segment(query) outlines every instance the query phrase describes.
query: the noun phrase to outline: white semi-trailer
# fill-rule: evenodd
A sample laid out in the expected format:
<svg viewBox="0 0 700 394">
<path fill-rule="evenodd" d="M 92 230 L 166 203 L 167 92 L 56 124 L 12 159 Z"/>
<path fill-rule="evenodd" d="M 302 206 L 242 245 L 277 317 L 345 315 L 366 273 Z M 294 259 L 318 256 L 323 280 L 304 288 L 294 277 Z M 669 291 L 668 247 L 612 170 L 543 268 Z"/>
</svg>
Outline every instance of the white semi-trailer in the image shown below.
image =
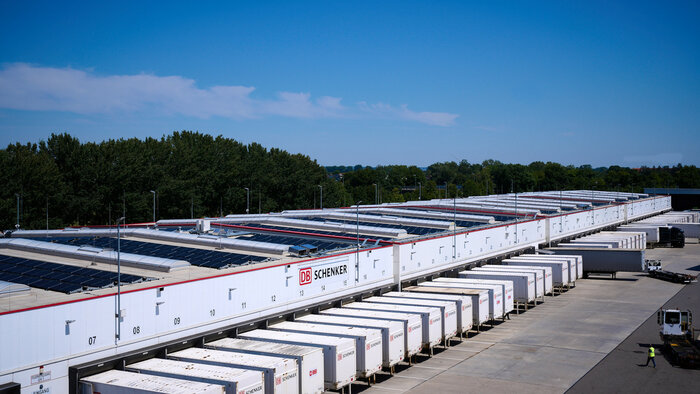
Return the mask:
<svg viewBox="0 0 700 394">
<path fill-rule="evenodd" d="M 156 358 L 149 359 L 125 366 L 126 371 L 172 378 L 190 380 L 224 386 L 227 394 L 252 393 L 264 392 L 264 373 L 259 371 L 213 365 Z"/>
<path fill-rule="evenodd" d="M 494 268 L 489 268 L 477 267 L 467 271 L 462 271 L 462 273 L 470 273 L 474 274 L 483 273 L 500 273 L 504 274 L 521 273 L 528 274 L 533 281 L 534 281 L 536 298 L 541 298 L 539 299 L 544 300 L 545 291 L 544 286 L 544 275 L 539 272 L 525 270 L 521 270 L 517 272 L 510 270 L 506 271 L 502 269 Z M 481 278 L 484 279 L 492 279 L 490 278 Z"/>
<path fill-rule="evenodd" d="M 537 289 L 535 286 L 535 273 L 524 273 L 497 271 L 480 271 L 468 270 L 466 271 L 460 271 L 458 275 L 460 279 L 508 280 L 513 282 L 513 296 L 517 302 L 522 304 L 527 308 L 527 303 L 534 302 L 537 298 Z M 483 288 L 483 284 L 469 284 L 463 283 L 462 286 L 469 286 L 472 288 Z"/>
<path fill-rule="evenodd" d="M 659 227 L 662 225 L 656 224 L 629 224 L 627 225 L 623 225 L 617 228 L 617 231 L 624 232 L 643 232 L 645 235 L 647 245 L 651 245 L 660 242 L 660 234 Z"/>
<path fill-rule="evenodd" d="M 189 362 L 257 370 L 264 372 L 265 380 L 265 391 L 268 393 L 299 393 L 299 375 L 296 361 L 292 358 L 246 354 L 198 348 L 193 347 L 168 354 L 168 358 L 176 360 Z"/>
<path fill-rule="evenodd" d="M 303 316 L 297 317 L 295 321 L 305 322 L 319 324 L 337 325 L 341 326 L 379 329 L 382 333 L 382 360 L 382 366 L 391 369 L 397 364 L 403 360 L 405 353 L 404 338 L 404 330 L 402 322 L 387 320 L 372 320 L 356 318 L 315 314 L 311 314 Z"/>
<path fill-rule="evenodd" d="M 479 269 L 487 270 L 491 270 L 495 269 L 500 270 L 516 272 L 520 272 L 524 270 L 528 272 L 532 271 L 538 274 L 538 278 L 541 276 L 543 280 L 543 287 L 545 295 L 552 294 L 553 288 L 553 284 L 552 271 L 551 267 L 537 266 L 524 266 L 510 267 L 506 265 L 484 265 L 483 267 L 479 267 Z"/>
<path fill-rule="evenodd" d="M 301 333 L 326 336 L 337 336 L 354 339 L 356 342 L 356 347 L 357 355 L 356 359 L 358 376 L 364 378 L 369 378 L 377 372 L 381 370 L 382 364 L 382 335 L 380 330 L 358 327 L 336 326 L 299 322 L 285 321 L 268 326 L 270 330 Z"/>
<path fill-rule="evenodd" d="M 488 290 L 482 289 L 477 289 L 459 288 L 447 286 L 439 286 L 439 284 L 432 282 L 423 282 L 418 286 L 412 286 L 404 288 L 404 292 L 409 292 L 419 294 L 450 295 L 457 295 L 471 298 L 472 322 L 472 327 L 476 327 L 478 331 L 480 326 L 489 320 L 489 294 Z M 428 283 L 434 283 L 436 287 L 428 286 L 423 286 Z"/>
<path fill-rule="evenodd" d="M 559 243 L 557 246 L 561 248 L 567 248 L 571 249 L 586 248 L 609 249 L 613 249 L 613 246 L 609 244 L 589 241 L 585 243 Z"/>
<path fill-rule="evenodd" d="M 419 315 L 392 311 L 363 310 L 347 308 L 330 308 L 319 311 L 319 315 L 336 316 L 354 319 L 355 318 L 366 320 L 386 320 L 399 322 L 403 324 L 404 336 L 405 358 L 409 359 L 413 356 L 419 353 L 422 348 L 422 320 Z"/>
<path fill-rule="evenodd" d="M 505 319 L 507 313 L 504 303 L 504 297 L 503 286 L 495 283 L 485 284 L 473 284 L 467 283 L 459 278 L 436 278 L 431 282 L 424 282 L 420 285 L 431 286 L 444 286 L 449 283 L 451 287 L 455 287 L 485 290 L 489 291 L 489 319 L 493 321 L 497 319 Z"/>
<path fill-rule="evenodd" d="M 507 280 L 486 280 L 476 279 L 456 278 L 452 279 L 461 279 L 461 282 L 466 283 L 477 284 L 496 285 L 500 285 L 502 290 L 503 298 L 503 304 L 504 314 L 506 315 L 515 310 L 514 286 L 513 281 Z"/>
<path fill-rule="evenodd" d="M 297 361 L 297 367 L 299 371 L 299 392 L 305 394 L 319 394 L 324 392 L 324 362 L 322 349 L 317 347 L 274 343 L 238 338 L 223 338 L 218 340 L 206 343 L 204 348 L 218 350 L 260 355 L 277 356 L 292 358 Z"/>
<path fill-rule="evenodd" d="M 319 347 L 323 349 L 324 357 L 324 384 L 327 389 L 338 390 L 351 384 L 356 379 L 356 348 L 355 341 L 349 338 L 331 337 L 308 334 L 303 334 L 258 329 L 238 334 L 239 338 L 249 339 L 280 344 L 288 344 Z"/>
<path fill-rule="evenodd" d="M 447 301 L 455 303 L 457 312 L 457 329 L 460 334 L 460 337 L 471 329 L 473 325 L 472 302 L 470 297 L 463 295 L 451 295 L 429 294 L 424 294 L 405 292 L 389 292 L 382 295 L 385 297 L 393 297 L 412 298 L 427 300 Z"/>
<path fill-rule="evenodd" d="M 539 263 L 557 263 L 551 266 L 555 267 L 560 263 L 562 266 L 561 270 L 562 272 L 562 282 L 564 282 L 568 288 L 575 286 L 577 271 L 576 263 L 575 259 L 569 258 L 555 259 L 543 258 L 537 257 L 541 255 L 525 255 L 521 256 L 517 256 L 503 260 L 504 264 L 510 263 L 506 265 L 513 265 L 517 262 L 528 263 L 528 262 Z M 553 275 L 556 275 L 554 269 L 553 270 Z"/>
<path fill-rule="evenodd" d="M 559 260 L 563 258 L 568 260 L 570 263 L 570 272 L 575 272 L 575 279 L 581 279 L 583 276 L 583 257 L 580 255 L 575 255 L 560 253 L 562 254 L 548 254 L 541 253 L 537 254 L 526 254 L 518 257 L 536 256 L 539 258 Z"/>
<path fill-rule="evenodd" d="M 207 394 L 222 394 L 226 392 L 225 387 L 221 385 L 200 382 L 192 380 L 179 379 L 117 370 L 111 370 L 80 379 L 80 389 L 82 394 L 144 394 L 161 393 L 184 394 L 198 393 Z"/>
<path fill-rule="evenodd" d="M 367 302 L 353 302 L 343 306 L 343 308 L 363 310 L 386 311 L 390 311 L 415 314 L 421 316 L 422 328 L 422 338 L 423 348 L 427 350 L 432 354 L 433 348 L 441 342 L 442 336 L 442 318 L 440 309 L 436 307 L 423 307 L 406 305 L 388 304 L 373 303 Z"/>
<path fill-rule="evenodd" d="M 380 296 L 382 297 L 370 297 L 362 300 L 366 302 L 404 305 L 415 306 L 436 307 L 440 309 L 442 314 L 442 340 L 445 345 L 449 345 L 449 340 L 457 335 L 457 308 L 455 302 L 432 300 L 426 300 L 408 299 Z"/>
<path fill-rule="evenodd" d="M 547 261 L 535 259 L 506 259 L 502 260 L 502 264 L 509 266 L 546 266 L 552 268 L 552 282 L 554 286 L 560 288 L 569 287 L 571 283 L 569 273 L 568 263 L 564 261 Z"/>
</svg>

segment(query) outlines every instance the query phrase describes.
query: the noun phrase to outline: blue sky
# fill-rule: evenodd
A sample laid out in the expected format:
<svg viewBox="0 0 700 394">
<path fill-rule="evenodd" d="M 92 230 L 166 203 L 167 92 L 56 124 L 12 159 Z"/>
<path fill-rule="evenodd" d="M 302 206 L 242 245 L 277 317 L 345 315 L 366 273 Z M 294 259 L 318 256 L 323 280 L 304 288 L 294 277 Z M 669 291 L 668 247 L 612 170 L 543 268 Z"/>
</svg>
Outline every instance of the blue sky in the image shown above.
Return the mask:
<svg viewBox="0 0 700 394">
<path fill-rule="evenodd" d="M 650 2 L 408 2 L 171 2 L 21 2 L 0 0 L 0 144 L 45 140 L 52 132 L 68 132 L 84 141 L 134 137 L 159 137 L 174 130 L 195 130 L 309 155 L 322 164 L 413 164 L 421 166 L 446 160 L 478 162 L 491 158 L 507 162 L 554 161 L 569 164 L 641 166 L 683 163 L 700 165 L 700 4 L 692 1 Z"/>
</svg>

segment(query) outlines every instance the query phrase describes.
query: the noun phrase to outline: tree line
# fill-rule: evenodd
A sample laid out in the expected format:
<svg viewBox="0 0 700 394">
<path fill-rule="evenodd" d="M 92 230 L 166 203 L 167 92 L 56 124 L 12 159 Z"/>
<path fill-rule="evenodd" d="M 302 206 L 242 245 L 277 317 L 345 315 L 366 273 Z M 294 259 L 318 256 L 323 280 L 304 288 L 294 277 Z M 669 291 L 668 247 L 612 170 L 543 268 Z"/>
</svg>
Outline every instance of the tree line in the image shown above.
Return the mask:
<svg viewBox="0 0 700 394">
<path fill-rule="evenodd" d="M 500 193 L 549 190 L 588 189 L 640 192 L 646 187 L 700 187 L 700 170 L 694 166 L 659 167 L 634 169 L 616 166 L 596 168 L 586 165 L 577 167 L 539 161 L 524 165 L 487 160 L 479 164 L 466 161 L 435 163 L 426 168 L 402 165 L 368 167 L 359 165 L 324 167 L 308 156 L 273 148 L 268 149 L 256 143 L 246 145 L 232 139 L 183 130 L 160 138 L 107 140 L 99 143 L 81 142 L 67 133 L 51 135 L 46 141 L 25 144 L 15 143 L 0 151 L 0 208 L 2 229 L 13 229 L 18 219 L 22 228 L 35 229 L 82 225 L 113 225 L 123 215 L 129 223 L 153 221 L 154 196 L 156 219 L 216 216 L 221 214 L 271 212 L 294 209 L 349 206 L 361 200 L 365 204 Z"/>
</svg>

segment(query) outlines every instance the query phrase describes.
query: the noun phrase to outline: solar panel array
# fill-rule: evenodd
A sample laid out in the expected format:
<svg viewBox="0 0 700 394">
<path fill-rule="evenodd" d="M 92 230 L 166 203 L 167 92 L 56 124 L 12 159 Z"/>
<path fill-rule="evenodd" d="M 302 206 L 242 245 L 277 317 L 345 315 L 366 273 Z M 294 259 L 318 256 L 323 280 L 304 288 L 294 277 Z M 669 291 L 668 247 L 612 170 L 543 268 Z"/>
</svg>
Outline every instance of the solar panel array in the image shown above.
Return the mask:
<svg viewBox="0 0 700 394">
<path fill-rule="evenodd" d="M 354 238 L 354 233 L 348 233 L 325 231 L 320 230 L 302 229 L 293 228 L 289 227 L 277 226 L 265 225 L 254 223 L 241 224 L 245 226 L 260 228 L 263 229 L 271 229 L 287 231 L 296 231 L 308 233 L 313 234 L 317 234 L 323 236 L 341 236 L 345 237 Z M 376 236 L 368 237 L 360 234 L 360 241 L 364 240 L 365 238 L 369 238 L 373 240 L 384 240 L 389 241 L 393 239 L 389 237 L 374 237 Z M 312 243 L 318 238 L 309 237 L 308 240 Z M 354 244 L 353 240 L 346 241 Z"/>
<path fill-rule="evenodd" d="M 407 234 L 420 235 L 431 234 L 445 231 L 447 230 L 434 228 L 411 226 L 395 224 L 381 223 L 367 222 L 360 220 L 359 225 L 385 228 L 400 229 L 406 230 Z M 351 220 L 346 220 L 338 219 L 328 220 L 323 218 L 315 217 L 309 217 L 304 219 L 323 222 L 339 222 L 345 224 L 357 224 L 357 221 Z"/>
<path fill-rule="evenodd" d="M 470 227 L 481 226 L 485 223 L 480 222 L 457 220 L 456 223 L 457 226 L 466 228 Z M 389 216 L 403 217 L 417 219 L 427 219 L 422 217 L 418 216 L 402 215 L 391 215 Z M 440 219 L 429 219 L 427 220 L 432 220 L 445 221 L 451 223 L 454 221 L 446 217 Z M 373 213 L 364 213 L 367 215 L 379 216 L 380 217 L 384 215 Z M 445 231 L 447 230 L 442 230 Z"/>
<path fill-rule="evenodd" d="M 121 252 L 156 257 L 187 261 L 191 264 L 196 266 L 219 269 L 242 265 L 252 262 L 258 262 L 268 259 L 265 257 L 226 252 L 152 243 L 123 239 L 121 239 L 120 247 Z M 117 249 L 117 239 L 108 237 L 92 238 L 93 237 L 61 238 L 51 238 L 52 242 L 81 246 L 82 245 L 88 245 L 100 248 L 108 248 Z"/>
<path fill-rule="evenodd" d="M 97 289 L 117 285 L 117 273 L 113 272 L 29 259 L 0 255 L 0 280 L 21 284 L 36 288 L 66 293 L 68 294 L 90 289 Z M 140 282 L 151 278 L 121 273 L 121 282 L 126 284 Z"/>
<path fill-rule="evenodd" d="M 514 219 L 514 215 L 502 214 L 496 214 L 488 213 L 489 210 L 487 206 L 482 209 L 472 209 L 458 208 L 457 214 L 465 214 L 482 215 L 492 217 L 498 222 L 505 221 L 509 221 Z M 452 212 L 448 209 L 427 206 L 422 208 L 408 207 L 406 208 L 410 210 L 425 211 L 435 211 L 443 213 L 448 213 Z M 477 223 L 473 225 L 482 225 L 485 223 Z"/>
<path fill-rule="evenodd" d="M 249 233 L 251 234 L 240 238 L 240 239 L 247 240 L 292 245 L 297 245 L 310 244 L 317 247 L 319 252 L 332 250 L 335 249 L 346 248 L 351 245 L 355 245 L 355 242 L 351 240 L 344 241 L 344 240 L 323 239 L 310 237 L 304 237 L 281 235 L 276 233 L 272 234 L 260 233 Z"/>
</svg>

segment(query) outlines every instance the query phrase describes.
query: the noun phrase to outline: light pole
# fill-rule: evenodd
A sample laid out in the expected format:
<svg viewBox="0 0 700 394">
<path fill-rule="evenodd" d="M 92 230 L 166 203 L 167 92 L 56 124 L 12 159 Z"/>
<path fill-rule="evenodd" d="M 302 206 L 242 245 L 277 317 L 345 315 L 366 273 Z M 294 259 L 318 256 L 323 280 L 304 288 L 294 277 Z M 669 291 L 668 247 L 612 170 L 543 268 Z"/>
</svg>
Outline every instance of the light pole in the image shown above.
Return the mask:
<svg viewBox="0 0 700 394">
<path fill-rule="evenodd" d="M 375 204 L 378 204 L 378 187 L 377 183 L 373 183 L 373 184 L 375 187 Z"/>
<path fill-rule="evenodd" d="M 563 232 L 563 216 L 561 213 L 562 206 L 563 192 L 562 190 L 559 190 L 559 197 L 560 215 L 560 233 Z"/>
<path fill-rule="evenodd" d="M 356 204 L 356 219 L 357 217 L 356 226 L 356 233 L 357 237 L 356 250 L 355 276 L 355 279 L 357 283 L 359 280 L 359 251 L 360 247 L 359 234 L 359 206 L 363 201 L 359 200 Z"/>
<path fill-rule="evenodd" d="M 16 229 L 19 229 L 20 227 L 20 195 L 19 193 L 15 193 L 17 201 L 17 211 Z"/>
<path fill-rule="evenodd" d="M 421 182 L 418 182 L 419 190 L 419 200 L 422 200 L 422 186 Z"/>
<path fill-rule="evenodd" d="M 153 219 L 154 225 L 155 227 L 156 217 L 156 191 L 152 190 L 150 191 L 153 195 Z"/>
<path fill-rule="evenodd" d="M 457 196 L 455 192 L 453 203 L 453 255 L 453 261 L 457 260 L 456 259 L 456 226 L 457 228 L 456 221 L 456 198 Z"/>
<path fill-rule="evenodd" d="M 318 186 L 320 189 L 320 209 L 323 210 L 323 187 L 322 185 L 318 185 Z"/>
<path fill-rule="evenodd" d="M 246 190 L 246 214 L 249 214 L 249 210 L 250 196 L 250 189 L 247 187 L 243 188 Z"/>
<path fill-rule="evenodd" d="M 592 187 L 591 193 L 591 200 L 592 218 L 592 225 L 596 224 L 595 223 L 595 212 L 594 195 L 594 191 Z M 595 187 L 595 183 L 594 185 L 593 187 Z"/>
<path fill-rule="evenodd" d="M 357 244 L 357 248 L 359 254 L 359 244 L 360 246 L 359 237 L 359 206 L 362 202 L 363 201 L 358 201 L 356 204 L 356 224 Z"/>
<path fill-rule="evenodd" d="M 449 182 L 445 181 L 445 199 L 449 198 L 448 197 L 448 183 Z"/>
<path fill-rule="evenodd" d="M 120 223 L 124 221 L 126 217 L 122 217 L 117 220 L 117 266 L 118 270 L 117 275 L 118 288 L 117 297 L 117 312 L 115 313 L 116 323 L 117 332 L 115 336 L 115 344 L 120 338 L 120 322 L 121 318 L 120 295 L 121 280 L 120 275 L 121 275 L 120 256 Z"/>
<path fill-rule="evenodd" d="M 519 219 L 517 211 L 517 193 L 515 193 L 515 213 L 516 217 L 515 230 L 515 235 L 514 240 L 517 245 L 518 242 L 518 233 L 517 224 L 519 220 Z"/>
</svg>

